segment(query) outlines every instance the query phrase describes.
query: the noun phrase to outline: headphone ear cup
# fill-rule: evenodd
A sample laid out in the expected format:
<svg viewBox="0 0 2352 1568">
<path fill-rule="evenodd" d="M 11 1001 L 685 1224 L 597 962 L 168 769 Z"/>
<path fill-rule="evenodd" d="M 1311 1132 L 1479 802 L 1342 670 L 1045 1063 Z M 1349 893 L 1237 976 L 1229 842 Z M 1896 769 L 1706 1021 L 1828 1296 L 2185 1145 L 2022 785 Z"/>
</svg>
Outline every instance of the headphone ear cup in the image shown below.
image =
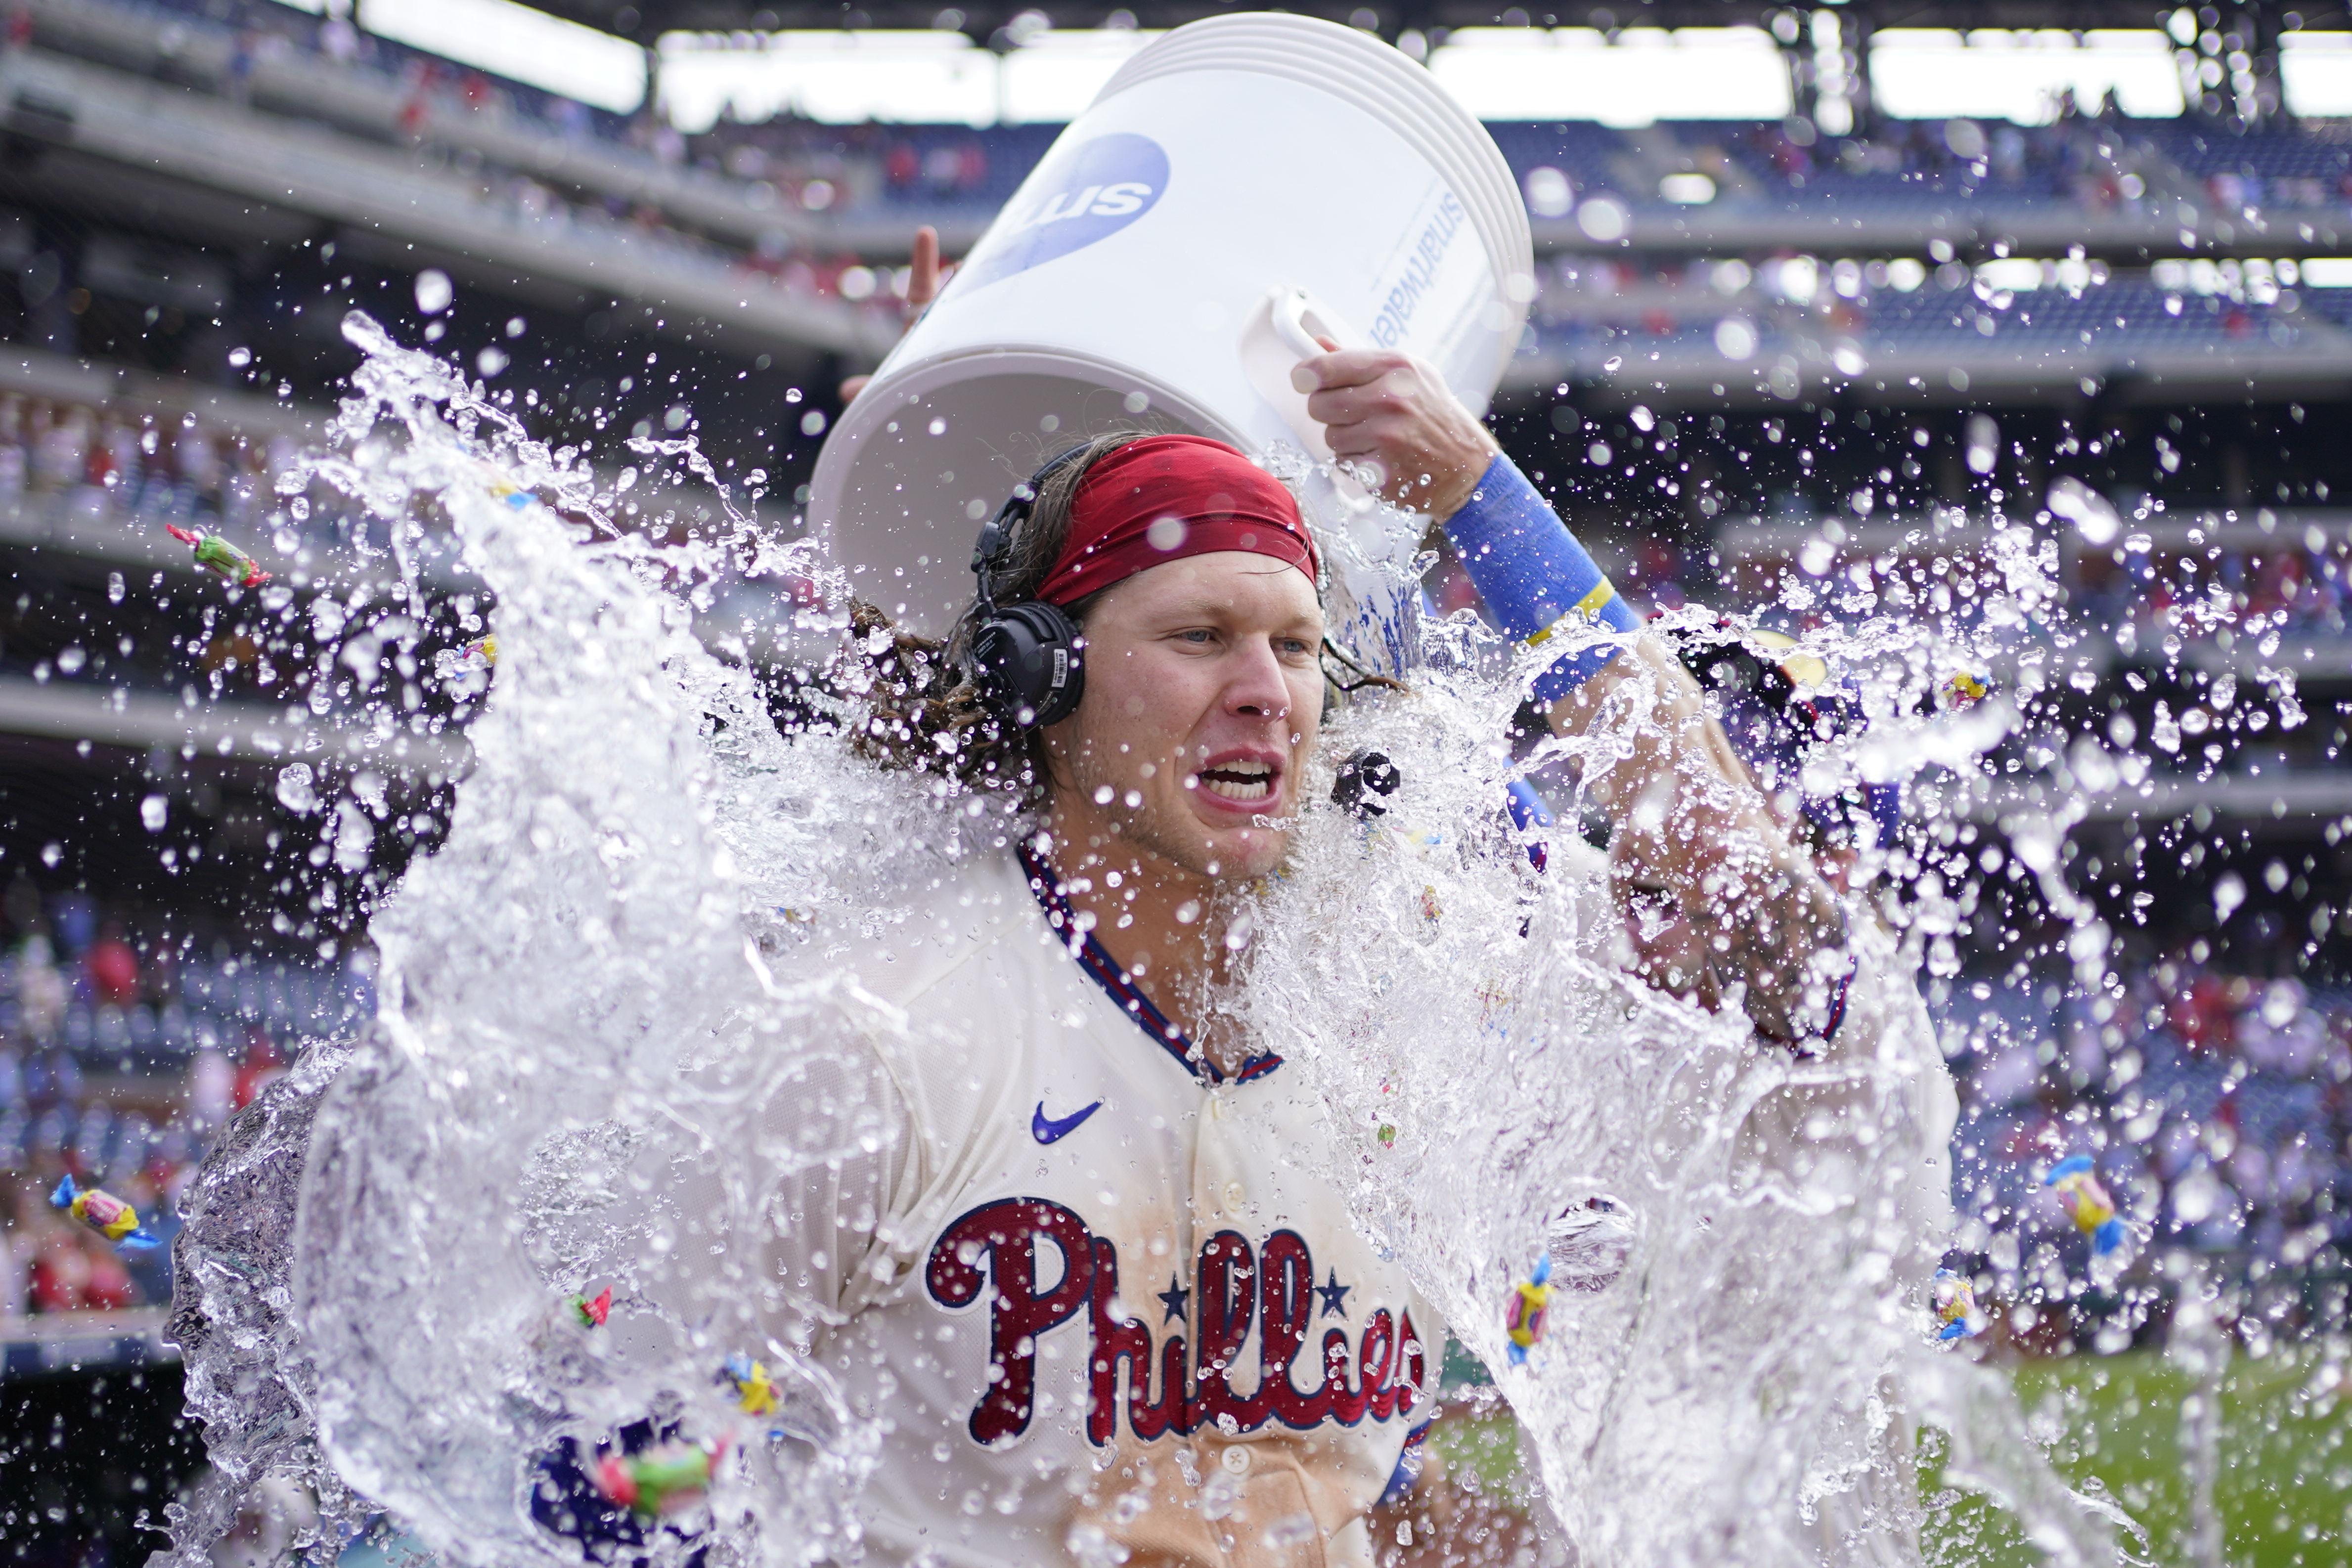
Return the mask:
<svg viewBox="0 0 2352 1568">
<path fill-rule="evenodd" d="M 984 699 L 994 711 L 1021 728 L 1045 727 L 1068 716 L 1078 706 L 1084 688 L 1083 639 L 1072 619 L 1059 608 L 1038 601 L 1006 606 L 977 630 L 972 640 L 972 660 Z"/>
</svg>

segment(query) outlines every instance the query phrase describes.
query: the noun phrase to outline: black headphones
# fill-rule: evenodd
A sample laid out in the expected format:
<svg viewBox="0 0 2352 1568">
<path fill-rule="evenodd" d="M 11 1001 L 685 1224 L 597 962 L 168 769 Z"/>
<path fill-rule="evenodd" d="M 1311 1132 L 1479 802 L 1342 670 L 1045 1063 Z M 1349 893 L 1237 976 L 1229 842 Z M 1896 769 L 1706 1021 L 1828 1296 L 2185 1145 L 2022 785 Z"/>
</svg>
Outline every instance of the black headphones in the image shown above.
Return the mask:
<svg viewBox="0 0 2352 1568">
<path fill-rule="evenodd" d="M 994 601 L 995 579 L 1010 558 L 1018 528 L 1029 519 L 1045 483 L 1087 451 L 1092 443 L 1083 443 L 1056 455 L 1017 487 L 980 534 L 971 563 L 977 580 L 976 623 L 970 643 L 970 673 L 986 705 L 1002 718 L 1023 729 L 1048 727 L 1075 712 L 1083 695 L 1085 641 L 1073 619 L 1059 607 L 1034 600 L 1000 607 Z"/>
</svg>

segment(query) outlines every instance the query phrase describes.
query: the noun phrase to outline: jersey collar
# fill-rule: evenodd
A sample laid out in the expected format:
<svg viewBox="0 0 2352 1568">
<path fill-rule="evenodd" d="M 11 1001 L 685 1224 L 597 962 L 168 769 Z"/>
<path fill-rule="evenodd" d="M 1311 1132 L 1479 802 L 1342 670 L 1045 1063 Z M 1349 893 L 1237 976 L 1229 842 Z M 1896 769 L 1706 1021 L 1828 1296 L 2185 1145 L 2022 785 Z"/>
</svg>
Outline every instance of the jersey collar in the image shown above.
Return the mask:
<svg viewBox="0 0 2352 1568">
<path fill-rule="evenodd" d="M 1086 972 L 1152 1040 L 1185 1066 L 1197 1078 L 1211 1085 L 1255 1081 L 1280 1066 L 1283 1059 L 1269 1051 L 1246 1059 L 1237 1072 L 1228 1075 L 1208 1060 L 1150 998 L 1088 929 L 1084 932 L 1054 870 L 1025 839 L 1015 845 L 1030 889 L 1055 932 Z"/>
</svg>

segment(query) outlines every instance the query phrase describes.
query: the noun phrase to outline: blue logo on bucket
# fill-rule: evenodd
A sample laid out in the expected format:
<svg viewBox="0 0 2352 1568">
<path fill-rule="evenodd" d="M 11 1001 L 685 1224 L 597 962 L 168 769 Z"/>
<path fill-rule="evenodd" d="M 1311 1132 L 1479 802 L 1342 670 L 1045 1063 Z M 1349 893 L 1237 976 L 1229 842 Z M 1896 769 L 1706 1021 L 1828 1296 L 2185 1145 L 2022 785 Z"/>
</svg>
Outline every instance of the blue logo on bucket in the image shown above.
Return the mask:
<svg viewBox="0 0 2352 1568">
<path fill-rule="evenodd" d="M 1096 137 L 1053 156 L 1029 178 L 1016 200 L 1005 209 L 982 248 L 958 274 L 967 288 L 977 288 L 1089 246 L 1134 223 L 1154 205 L 1168 183 L 1168 156 L 1157 142 L 1140 134 L 1116 132 Z"/>
</svg>

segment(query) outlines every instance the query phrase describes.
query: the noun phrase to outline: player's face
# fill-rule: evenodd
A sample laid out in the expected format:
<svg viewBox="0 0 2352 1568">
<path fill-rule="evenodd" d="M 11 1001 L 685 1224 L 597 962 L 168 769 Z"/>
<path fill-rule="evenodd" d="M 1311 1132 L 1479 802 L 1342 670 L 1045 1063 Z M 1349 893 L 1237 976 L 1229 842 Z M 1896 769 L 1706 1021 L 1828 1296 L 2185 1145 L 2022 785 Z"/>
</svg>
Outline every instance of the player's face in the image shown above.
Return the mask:
<svg viewBox="0 0 2352 1568">
<path fill-rule="evenodd" d="M 1303 572 L 1258 553 L 1230 551 L 1185 558 L 1139 573 L 1108 591 L 1086 626 L 1086 693 L 1077 712 L 1045 737 L 1055 763 L 1054 810 L 1065 834 L 1114 839 L 1199 874 L 1247 880 L 1275 870 L 1285 852 L 1286 833 L 1265 824 L 1297 809 L 1304 760 L 1314 744 L 1320 708 L 1322 616 L 1312 586 Z"/>
<path fill-rule="evenodd" d="M 1635 957 L 1635 970 L 1656 988 L 1680 996 L 1694 997 L 1711 1010 L 1717 1004 L 1717 990 L 1707 939 L 1679 905 L 1672 893 L 1655 883 L 1620 876 L 1612 879 L 1612 888 Z"/>
</svg>

